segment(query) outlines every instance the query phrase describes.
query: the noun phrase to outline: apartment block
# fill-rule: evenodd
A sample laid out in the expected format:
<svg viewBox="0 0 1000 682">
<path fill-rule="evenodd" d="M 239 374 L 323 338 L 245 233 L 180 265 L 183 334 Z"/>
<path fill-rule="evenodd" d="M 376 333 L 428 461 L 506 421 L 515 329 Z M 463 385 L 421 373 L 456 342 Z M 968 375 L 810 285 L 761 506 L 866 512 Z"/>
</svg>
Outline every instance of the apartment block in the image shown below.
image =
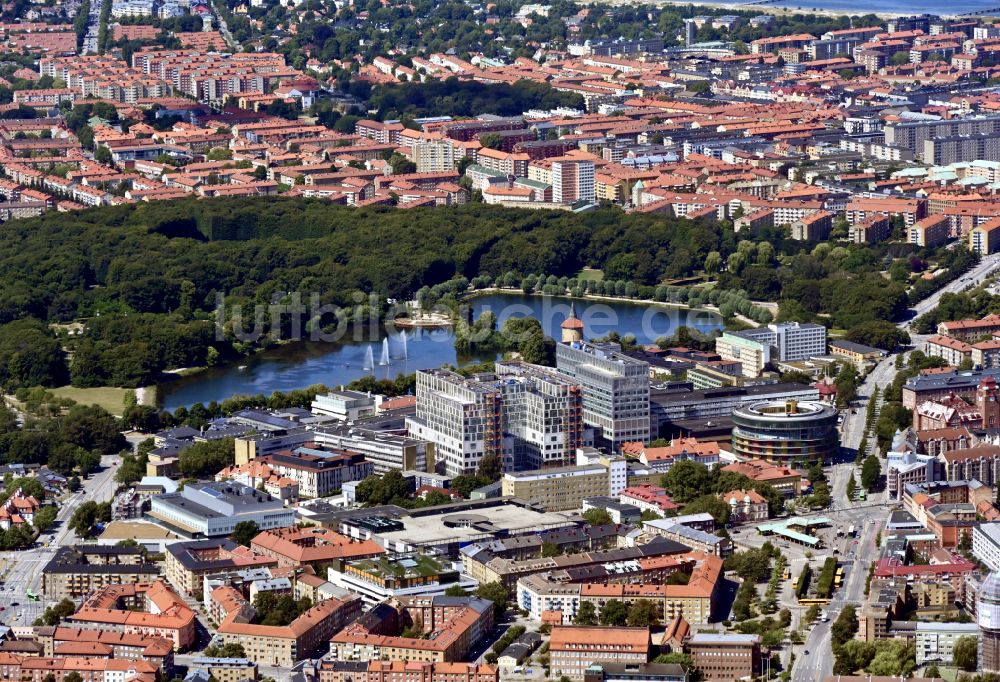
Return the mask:
<svg viewBox="0 0 1000 682">
<path fill-rule="evenodd" d="M 982 523 L 973 529 L 972 538 L 972 551 L 976 558 L 980 561 L 992 572 L 1000 571 L 1000 522 Z"/>
<path fill-rule="evenodd" d="M 918 156 L 924 163 L 936 165 L 945 165 L 976 160 L 991 161 L 1000 161 L 1000 130 L 988 133 L 935 137 L 925 140 Z"/>
<path fill-rule="evenodd" d="M 832 229 L 834 214 L 828 211 L 822 210 L 804 216 L 789 225 L 791 238 L 800 241 L 821 241 L 827 239 Z"/>
<path fill-rule="evenodd" d="M 583 397 L 580 385 L 566 376 L 545 367 L 519 362 L 497 362 L 496 367 L 496 378 L 501 388 L 503 407 L 504 452 L 506 462 L 516 469 L 567 465 L 573 461 L 577 448 L 586 444 L 585 426 L 583 420 Z"/>
<path fill-rule="evenodd" d="M 467 597 L 422 596 L 399 598 L 377 605 L 334 636 L 330 643 L 331 651 L 338 660 L 382 661 L 401 661 L 439 663 L 460 661 L 493 628 L 493 604 L 487 600 Z M 411 627 L 422 633 L 423 637 L 403 637 L 400 633 Z"/>
<path fill-rule="evenodd" d="M 849 239 L 852 243 L 874 245 L 882 242 L 888 239 L 891 235 L 892 228 L 891 223 L 888 217 L 883 215 L 875 215 L 873 216 L 851 224 L 849 231 Z"/>
<path fill-rule="evenodd" d="M 554 626 L 551 632 L 549 654 L 550 658 L 549 675 L 553 677 L 567 676 L 572 680 L 583 680 L 584 674 L 592 664 L 605 662 L 641 665 L 648 662 L 651 648 L 649 628 L 562 626 Z"/>
<path fill-rule="evenodd" d="M 251 541 L 251 548 L 256 554 L 276 559 L 278 567 L 292 567 L 296 568 L 310 565 L 314 566 L 340 560 L 350 560 L 385 555 L 385 550 L 372 540 L 357 541 L 326 528 L 314 527 L 299 528 L 294 527 L 261 532 Z"/>
<path fill-rule="evenodd" d="M 595 166 L 593 161 L 568 157 L 557 157 L 551 159 L 551 179 L 553 202 L 557 203 L 570 204 L 578 201 L 593 202 L 595 198 Z"/>
<path fill-rule="evenodd" d="M 448 140 L 422 140 L 415 143 L 412 154 L 418 172 L 440 172 L 454 169 L 457 160 L 452 142 Z"/>
<path fill-rule="evenodd" d="M 110 585 L 91 594 L 74 614 L 67 619 L 71 626 L 91 630 L 113 632 L 163 638 L 169 640 L 177 651 L 188 649 L 196 643 L 196 617 L 194 612 L 162 579 L 152 583 L 138 583 L 130 585 Z"/>
<path fill-rule="evenodd" d="M 909 243 L 924 247 L 930 247 L 937 246 L 946 242 L 951 234 L 950 222 L 947 216 L 940 214 L 920 219 L 908 228 L 907 235 Z"/>
<path fill-rule="evenodd" d="M 278 562 L 275 558 L 257 555 L 250 549 L 237 544 L 228 537 L 190 542 L 173 543 L 167 546 L 166 559 L 166 576 L 170 583 L 185 594 L 199 596 L 203 595 L 204 579 L 208 576 L 216 576 L 236 573 L 251 568 L 263 568 L 277 566 Z"/>
<path fill-rule="evenodd" d="M 147 562 L 143 551 L 138 548 L 114 547 L 94 545 L 61 546 L 42 570 L 42 593 L 48 600 L 78 599 L 108 585 L 130 584 L 149 582 L 160 575 L 160 568 L 154 563 Z"/>
<path fill-rule="evenodd" d="M 231 479 L 256 488 L 258 483 L 246 480 L 248 467 L 251 471 L 265 469 L 273 477 L 295 481 L 300 496 L 312 498 L 327 497 L 340 491 L 344 483 L 362 480 L 374 472 L 374 465 L 361 453 L 323 447 L 306 445 L 258 458 L 249 464 L 229 467 L 218 474 L 217 480 Z"/>
<path fill-rule="evenodd" d="M 996 253 L 1000 250 L 1000 218 L 993 218 L 972 228 L 968 236 L 970 250 L 980 255 L 988 255 Z"/>
<path fill-rule="evenodd" d="M 939 139 L 965 135 L 991 134 L 1000 132 L 1000 116 L 992 115 L 981 117 L 958 118 L 936 121 L 910 121 L 886 124 L 884 128 L 886 144 L 908 148 L 919 153 L 923 152 L 925 141 L 935 138 Z"/>
<path fill-rule="evenodd" d="M 499 682 L 499 672 L 497 667 L 487 664 L 453 663 L 419 663 L 400 661 L 336 661 L 325 659 L 320 662 L 318 673 L 318 682 Z"/>
<path fill-rule="evenodd" d="M 627 462 L 621 457 L 603 457 L 596 461 L 587 464 L 505 473 L 502 480 L 502 495 L 511 496 L 539 505 L 547 511 L 560 511 L 580 508 L 584 498 L 612 495 L 616 497 L 627 485 Z"/>
<path fill-rule="evenodd" d="M 248 659 L 260 665 L 290 668 L 300 660 L 314 657 L 324 649 L 328 640 L 361 614 L 362 604 L 358 597 L 347 599 L 330 598 L 319 603 L 300 615 L 287 626 L 270 626 L 253 623 L 244 610 L 234 610 L 216 630 L 226 644 L 242 644 Z"/>
<path fill-rule="evenodd" d="M 692 659 L 693 666 L 699 671 L 703 679 L 709 681 L 729 682 L 733 680 L 753 678 L 760 674 L 762 661 L 759 635 L 695 633 L 685 642 L 685 649 Z"/>
<path fill-rule="evenodd" d="M 944 359 L 949 365 L 957 367 L 966 361 L 971 361 L 973 349 L 971 345 L 960 340 L 945 336 L 935 335 L 928 337 L 925 341 L 923 350 L 926 355 Z"/>
<path fill-rule="evenodd" d="M 421 370 L 416 373 L 417 416 L 407 419 L 407 428 L 411 436 L 433 442 L 444 471 L 451 476 L 474 472 L 483 456 L 490 455 L 502 458 L 503 444 L 502 393 L 497 385 L 471 378 L 466 378 L 448 370 Z"/>
</svg>

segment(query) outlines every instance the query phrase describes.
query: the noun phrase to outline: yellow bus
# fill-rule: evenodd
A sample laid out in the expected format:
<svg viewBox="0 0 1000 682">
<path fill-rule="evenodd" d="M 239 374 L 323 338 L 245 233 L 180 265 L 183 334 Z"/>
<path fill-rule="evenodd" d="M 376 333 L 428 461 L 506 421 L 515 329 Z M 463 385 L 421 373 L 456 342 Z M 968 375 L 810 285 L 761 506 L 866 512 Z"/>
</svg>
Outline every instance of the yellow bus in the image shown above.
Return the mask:
<svg viewBox="0 0 1000 682">
<path fill-rule="evenodd" d="M 827 605 L 831 601 L 827 598 L 802 598 L 798 600 L 799 605 L 803 606 L 818 605 Z"/>
<path fill-rule="evenodd" d="M 844 571 L 843 567 L 838 567 L 835 574 L 834 585 L 839 588 L 842 584 L 844 576 Z"/>
</svg>

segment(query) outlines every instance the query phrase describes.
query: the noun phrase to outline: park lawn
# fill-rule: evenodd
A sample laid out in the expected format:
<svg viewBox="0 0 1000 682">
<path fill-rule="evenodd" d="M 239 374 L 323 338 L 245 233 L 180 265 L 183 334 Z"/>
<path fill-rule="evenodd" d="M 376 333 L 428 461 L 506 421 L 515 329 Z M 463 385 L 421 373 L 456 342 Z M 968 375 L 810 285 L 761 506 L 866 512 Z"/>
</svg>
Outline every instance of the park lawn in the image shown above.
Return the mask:
<svg viewBox="0 0 1000 682">
<path fill-rule="evenodd" d="M 66 386 L 58 388 L 51 389 L 52 393 L 59 397 L 68 398 L 82 405 L 90 405 L 95 404 L 103 408 L 112 414 L 120 416 L 124 410 L 124 400 L 126 395 L 130 393 L 134 394 L 134 389 L 110 387 L 80 388 L 71 386 Z"/>
<path fill-rule="evenodd" d="M 577 280 L 588 281 L 602 281 L 604 278 L 604 274 L 601 269 L 583 268 L 576 276 Z"/>
</svg>

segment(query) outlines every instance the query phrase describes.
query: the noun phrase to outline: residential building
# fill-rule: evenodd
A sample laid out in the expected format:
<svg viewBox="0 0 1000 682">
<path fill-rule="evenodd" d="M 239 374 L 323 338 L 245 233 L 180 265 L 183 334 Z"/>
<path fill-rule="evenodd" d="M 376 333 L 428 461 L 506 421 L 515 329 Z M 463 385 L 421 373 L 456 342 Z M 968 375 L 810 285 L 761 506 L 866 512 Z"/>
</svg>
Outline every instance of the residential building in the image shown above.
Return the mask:
<svg viewBox="0 0 1000 682">
<path fill-rule="evenodd" d="M 973 622 L 968 623 L 948 622 L 917 622 L 915 636 L 917 665 L 929 665 L 933 664 L 953 665 L 953 648 L 956 641 L 962 637 L 971 637 L 978 640 L 980 632 L 978 624 Z"/>
<path fill-rule="evenodd" d="M 627 486 L 627 462 L 621 457 L 606 456 L 585 464 L 515 472 L 505 472 L 502 481 L 502 495 L 515 497 L 538 505 L 548 511 L 579 509 L 584 498 L 609 495 L 616 496 Z"/>
<path fill-rule="evenodd" d="M 583 418 L 583 397 L 580 385 L 566 376 L 545 367 L 521 362 L 497 362 L 496 377 L 501 388 L 503 404 L 504 451 L 506 463 L 515 469 L 536 469 L 552 466 L 564 466 L 574 461 L 576 450 L 591 439 L 585 433 Z"/>
<path fill-rule="evenodd" d="M 1000 522 L 983 523 L 973 529 L 972 536 L 972 551 L 975 557 L 980 561 L 992 572 L 1000 571 Z"/>
<path fill-rule="evenodd" d="M 908 228 L 908 242 L 923 247 L 933 247 L 945 243 L 949 239 L 951 230 L 949 218 L 942 214 L 928 216 L 919 220 Z"/>
<path fill-rule="evenodd" d="M 85 599 L 77 612 L 67 619 L 72 626 L 86 629 L 165 638 L 171 642 L 175 650 L 181 651 L 193 646 L 197 640 L 195 612 L 163 580 L 150 583 L 139 583 L 127 585 L 109 585 L 94 592 Z"/>
<path fill-rule="evenodd" d="M 988 255 L 996 253 L 1000 250 L 1000 218 L 993 218 L 972 228 L 968 235 L 969 241 L 969 249 L 975 253 L 982 255 Z"/>
<path fill-rule="evenodd" d="M 845 358 L 851 361 L 860 370 L 867 366 L 875 364 L 888 354 L 886 351 L 865 345 L 843 340 L 834 340 L 829 343 L 830 353 L 835 356 Z"/>
<path fill-rule="evenodd" d="M 621 503 L 637 507 L 641 512 L 648 511 L 661 515 L 667 512 L 674 512 L 679 509 L 680 505 L 672 501 L 664 488 L 650 484 L 640 484 L 642 485 L 628 487 L 621 491 L 619 498 Z"/>
<path fill-rule="evenodd" d="M 379 556 L 385 553 L 384 549 L 372 540 L 357 541 L 328 529 L 319 527 L 294 527 L 261 532 L 251 541 L 251 548 L 256 554 L 276 559 L 278 567 L 290 567 L 315 566 L 339 560 L 349 560 Z"/>
<path fill-rule="evenodd" d="M 503 459 L 503 431 L 502 394 L 498 386 L 475 378 L 466 378 L 448 370 L 419 370 L 416 374 L 417 415 L 407 419 L 407 428 L 411 436 L 432 441 L 445 472 L 452 476 L 476 471 L 482 457 L 488 455 Z"/>
<path fill-rule="evenodd" d="M 730 523 L 736 524 L 764 522 L 769 518 L 767 500 L 754 490 L 735 490 L 721 495 L 722 500 L 731 508 Z"/>
<path fill-rule="evenodd" d="M 468 379 L 447 371 L 418 372 L 417 415 L 406 422 L 411 433 L 435 442 L 437 451 L 445 456 L 445 470 L 452 476 L 476 467 L 480 458 L 487 453 L 501 457 L 506 469 L 531 468 L 567 464 L 572 461 L 577 448 L 585 444 L 582 391 L 579 384 L 562 374 L 540 366 L 516 362 L 497 362 L 495 374 L 482 374 Z"/>
<path fill-rule="evenodd" d="M 595 197 L 595 166 L 593 161 L 585 159 L 579 159 L 571 157 L 557 157 L 551 159 L 552 194 L 553 202 L 569 204 L 580 201 L 593 203 Z"/>
<path fill-rule="evenodd" d="M 190 595 L 202 595 L 205 577 L 237 573 L 246 569 L 277 566 L 277 559 L 258 555 L 248 548 L 238 545 L 227 537 L 190 542 L 172 543 L 167 546 L 166 557 L 166 576 L 170 583 L 183 593 Z"/>
<path fill-rule="evenodd" d="M 929 356 L 943 358 L 948 365 L 957 367 L 966 362 L 971 362 L 972 348 L 968 343 L 945 336 L 936 335 L 926 338 L 924 345 L 924 353 Z"/>
<path fill-rule="evenodd" d="M 413 150 L 413 159 L 416 164 L 418 173 L 431 172 L 440 172 L 454 169 L 457 160 L 455 149 L 450 140 L 421 140 L 415 143 Z"/>
<path fill-rule="evenodd" d="M 362 611 L 361 599 L 355 597 L 348 599 L 329 598 L 312 607 L 300 615 L 287 626 L 267 626 L 253 623 L 244 610 L 234 610 L 216 630 L 226 644 L 237 644 L 242 645 L 248 659 L 260 665 L 273 666 L 289 669 L 302 659 L 315 657 L 325 647 L 328 640 L 357 617 Z"/>
<path fill-rule="evenodd" d="M 255 459 L 250 463 L 226 468 L 217 475 L 216 480 L 231 479 L 255 488 L 262 482 L 266 491 L 277 497 L 281 495 L 281 480 L 294 481 L 299 496 L 312 498 L 325 497 L 338 493 L 346 482 L 359 481 L 374 473 L 374 465 L 360 453 L 319 446 L 304 445 L 287 451 L 281 451 Z M 277 479 L 276 495 L 266 486 L 271 475 Z"/>
<path fill-rule="evenodd" d="M 742 474 L 753 480 L 765 482 L 787 498 L 799 496 L 802 492 L 802 482 L 805 477 L 802 472 L 780 464 L 776 464 L 759 459 L 755 459 L 736 463 L 723 467 L 723 471 L 728 471 Z"/>
<path fill-rule="evenodd" d="M 407 662 L 398 660 L 386 661 L 338 661 L 323 659 L 318 670 L 318 682 L 499 682 L 499 672 L 497 667 L 487 664 L 453 663 L 429 663 Z"/>
<path fill-rule="evenodd" d="M 1000 332 L 1000 314 L 989 314 L 979 320 L 973 319 L 967 320 L 945 321 L 938 324 L 937 331 L 938 335 L 946 336 L 969 343 L 975 342 L 982 338 L 991 336 Z"/>
<path fill-rule="evenodd" d="M 147 561 L 145 551 L 139 548 L 93 545 L 60 546 L 53 557 L 42 569 L 42 593 L 47 599 L 57 601 L 67 598 L 76 600 L 108 585 L 143 583 L 151 581 L 160 575 L 160 569 L 155 563 Z"/>
<path fill-rule="evenodd" d="M 861 244 L 874 245 L 882 242 L 886 240 L 891 236 L 892 226 L 888 217 L 884 215 L 875 215 L 871 217 L 851 224 L 849 230 L 849 240 L 855 244 Z"/>
<path fill-rule="evenodd" d="M 339 632 L 330 641 L 331 651 L 338 660 L 387 661 L 402 661 L 440 663 L 460 661 L 493 628 L 493 604 L 487 600 L 471 597 L 420 596 L 399 598 L 379 604 Z M 406 628 L 416 628 L 423 637 L 405 637 L 400 635 Z"/>
<path fill-rule="evenodd" d="M 706 681 L 732 682 L 732 680 L 749 679 L 762 673 L 762 661 L 759 635 L 695 633 L 685 643 L 685 650 L 691 657 L 693 665 Z"/>
<path fill-rule="evenodd" d="M 685 521 L 685 517 L 681 516 L 643 522 L 643 530 L 650 535 L 666 538 L 682 544 L 694 550 L 721 557 L 727 556 L 732 548 L 732 542 L 727 538 L 714 535 L 714 522 L 710 516 L 706 520 L 708 524 L 708 530 Z M 693 515 L 699 517 L 702 515 Z"/>
<path fill-rule="evenodd" d="M 572 680 L 583 680 L 587 669 L 596 663 L 620 663 L 640 665 L 648 663 L 651 649 L 649 628 L 554 626 L 551 632 L 549 654 L 550 658 L 549 673 L 551 677 L 567 676 Z"/>
<path fill-rule="evenodd" d="M 218 682 L 243 682 L 247 680 L 256 680 L 258 673 L 257 664 L 246 658 L 199 657 L 192 660 L 189 671 L 203 671 L 209 675 L 210 679 L 218 680 Z"/>
<path fill-rule="evenodd" d="M 792 239 L 802 241 L 822 241 L 827 240 L 832 229 L 834 214 L 828 211 L 822 210 L 808 214 L 790 224 L 790 234 Z"/>
<path fill-rule="evenodd" d="M 719 444 L 715 442 L 703 442 L 693 438 L 673 438 L 666 446 L 648 447 L 642 443 L 625 443 L 622 447 L 622 453 L 626 456 L 638 457 L 639 461 L 659 473 L 666 473 L 676 462 L 688 460 L 710 467 L 717 465 L 720 460 L 720 451 Z"/>
</svg>

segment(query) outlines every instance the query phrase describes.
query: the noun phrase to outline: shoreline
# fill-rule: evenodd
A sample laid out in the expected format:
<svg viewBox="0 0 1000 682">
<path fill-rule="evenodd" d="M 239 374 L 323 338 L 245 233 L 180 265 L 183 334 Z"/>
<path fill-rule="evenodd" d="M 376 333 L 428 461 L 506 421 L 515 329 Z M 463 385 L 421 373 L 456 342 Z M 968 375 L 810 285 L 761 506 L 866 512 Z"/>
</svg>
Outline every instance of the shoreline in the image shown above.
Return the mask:
<svg viewBox="0 0 1000 682">
<path fill-rule="evenodd" d="M 780 16 L 799 14 L 808 14 L 837 17 L 859 17 L 871 14 L 879 17 L 892 18 L 907 16 L 921 12 L 893 11 L 882 11 L 874 9 L 863 12 L 851 9 L 812 7 L 807 4 L 792 7 L 767 4 L 751 5 L 737 3 L 720 0 L 696 0 L 692 2 L 686 2 L 682 0 L 646 0 L 649 4 L 660 5 L 704 7 L 732 11 L 749 11 Z M 634 4 L 631 0 L 581 0 L 581 4 L 626 5 Z M 965 15 L 940 13 L 936 16 L 947 19 L 952 19 Z M 1000 16 L 1000 11 L 995 15 L 976 15 L 980 17 Z"/>
<path fill-rule="evenodd" d="M 548 298 L 554 299 L 553 304 L 567 305 L 571 302 L 579 301 L 578 315 L 584 315 L 587 304 L 607 304 L 621 306 L 634 306 L 642 308 L 656 308 L 663 311 L 688 311 L 694 314 L 706 313 L 712 316 L 717 323 L 720 330 L 731 329 L 730 325 L 721 315 L 717 307 L 709 304 L 693 307 L 685 303 L 630 298 L 591 294 L 581 297 L 545 294 L 541 292 L 524 293 L 520 288 L 492 288 L 464 292 L 461 301 L 469 304 L 476 299 L 492 295 Z M 246 356 L 210 368 L 204 367 L 175 369 L 163 371 L 159 382 L 141 389 L 141 404 L 150 404 L 162 409 L 167 409 L 163 404 L 168 398 L 161 389 L 165 389 L 172 379 L 192 379 L 197 382 L 198 378 L 210 370 L 234 371 L 251 356 Z M 422 324 L 415 318 L 398 318 L 393 321 L 399 329 L 452 329 L 451 321 L 444 323 L 441 314 Z M 752 327 L 759 326 L 756 322 L 738 313 L 730 320 Z M 273 350 L 288 345 L 296 345 L 309 342 L 304 339 L 298 342 L 288 341 L 268 349 Z M 775 303 L 765 306 L 774 313 Z M 696 331 L 700 331 L 697 326 L 685 325 Z M 248 393 L 237 391 L 231 395 L 243 395 Z M 759 306 L 761 302 L 753 302 Z M 558 341 L 558 333 L 554 338 Z"/>
</svg>

